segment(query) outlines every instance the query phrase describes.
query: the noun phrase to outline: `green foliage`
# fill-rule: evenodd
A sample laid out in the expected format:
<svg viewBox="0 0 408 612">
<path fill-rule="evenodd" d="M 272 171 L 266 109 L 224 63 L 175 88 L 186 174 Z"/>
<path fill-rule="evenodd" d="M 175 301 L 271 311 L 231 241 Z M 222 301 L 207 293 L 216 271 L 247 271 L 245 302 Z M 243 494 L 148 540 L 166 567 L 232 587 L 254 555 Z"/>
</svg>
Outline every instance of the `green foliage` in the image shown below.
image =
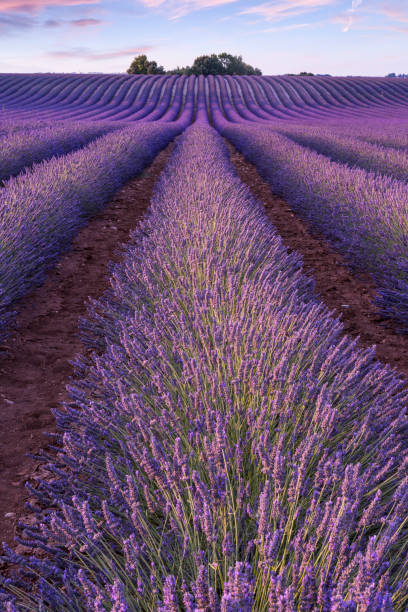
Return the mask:
<svg viewBox="0 0 408 612">
<path fill-rule="evenodd" d="M 143 54 L 135 57 L 127 71 L 128 74 L 165 74 L 164 66 L 158 66 L 157 61 L 149 61 L 146 55 Z"/>
<path fill-rule="evenodd" d="M 224 68 L 224 74 L 239 75 L 262 75 L 261 70 L 253 67 L 242 60 L 242 56 L 235 56 L 228 54 L 224 52 L 218 55 L 218 57 Z"/>
<path fill-rule="evenodd" d="M 261 70 L 243 62 L 242 56 L 234 56 L 224 52 L 219 54 L 204 55 L 196 57 L 192 66 L 178 67 L 167 72 L 167 74 L 206 75 L 262 75 Z M 133 74 L 156 74 L 165 72 L 147 72 L 144 70 L 131 71 L 131 73 L 129 68 L 128 73 Z M 132 64 L 131 68 L 139 58 L 143 58 L 147 61 L 146 56 L 139 56 Z M 153 63 L 157 65 L 156 62 L 146 62 L 149 64 Z"/>
<path fill-rule="evenodd" d="M 287 73 L 286 76 L 314 76 L 314 73 L 303 71 L 297 74 L 293 73 Z"/>
<path fill-rule="evenodd" d="M 224 74 L 223 66 L 221 62 L 216 54 L 212 54 L 210 55 L 205 55 L 199 56 L 195 59 L 193 64 L 191 68 L 191 74 L 199 75 L 202 74 L 206 76 L 211 75 Z"/>
<path fill-rule="evenodd" d="M 227 75 L 260 75 L 263 73 L 257 68 L 255 68 L 244 62 L 243 63 L 242 56 L 235 56 L 224 52 L 220 54 L 203 55 L 196 58 L 191 68 L 187 67 L 186 74 L 202 75 Z"/>
</svg>

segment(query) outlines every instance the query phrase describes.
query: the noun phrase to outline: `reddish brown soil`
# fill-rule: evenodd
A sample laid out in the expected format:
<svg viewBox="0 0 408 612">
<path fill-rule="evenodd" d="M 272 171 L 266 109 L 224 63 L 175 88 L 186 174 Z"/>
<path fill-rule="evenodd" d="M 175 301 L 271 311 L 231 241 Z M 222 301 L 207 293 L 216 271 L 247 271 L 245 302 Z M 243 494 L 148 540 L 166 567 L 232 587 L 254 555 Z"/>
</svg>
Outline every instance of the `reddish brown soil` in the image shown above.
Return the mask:
<svg viewBox="0 0 408 612">
<path fill-rule="evenodd" d="M 153 187 L 173 148 L 172 144 L 159 154 L 153 163 L 142 175 L 126 184 L 109 205 L 80 232 L 73 242 L 72 249 L 63 256 L 55 268 L 49 272 L 45 283 L 18 304 L 17 329 L 3 346 L 8 352 L 0 358 L 0 398 L 1 420 L 0 451 L 0 554 L 2 554 L 1 542 L 13 543 L 17 522 L 25 513 L 24 503 L 30 497 L 24 485 L 27 480 L 34 486 L 34 475 L 42 472 L 41 464 L 27 457 L 26 453 L 37 454 L 41 448 L 47 448 L 50 441 L 42 432 L 56 432 L 55 418 L 50 411 L 66 398 L 65 386 L 73 372 L 70 362 L 83 347 L 77 335 L 79 317 L 86 315 L 86 301 L 88 296 L 99 297 L 108 286 L 107 262 L 118 260 L 119 255 L 115 252 L 121 242 L 127 241 L 130 230 L 135 228 L 149 204 Z"/>
<path fill-rule="evenodd" d="M 397 334 L 393 323 L 384 320 L 377 312 L 372 302 L 376 294 L 376 289 L 369 275 L 355 275 L 350 271 L 341 255 L 333 250 L 322 237 L 314 232 L 309 223 L 302 221 L 283 199 L 273 194 L 268 183 L 261 178 L 254 165 L 248 162 L 231 144 L 227 143 L 230 152 L 231 160 L 241 180 L 249 186 L 253 194 L 264 204 L 267 215 L 273 223 L 289 250 L 296 250 L 302 255 L 305 272 L 314 277 L 316 291 L 336 316 L 340 315 L 346 333 L 354 337 L 359 336 L 361 345 L 367 347 L 375 344 L 377 358 L 393 366 L 402 374 L 408 377 L 408 336 Z"/>
<path fill-rule="evenodd" d="M 32 522 L 23 505 L 29 496 L 23 484 L 28 481 L 35 486 L 35 475 L 43 473 L 41 464 L 25 456 L 29 452 L 35 454 L 42 448 L 47 448 L 49 441 L 41 432 L 56 432 L 55 422 L 51 409 L 67 398 L 65 386 L 73 372 L 70 362 L 83 347 L 77 335 L 79 317 L 86 315 L 87 296 L 98 297 L 108 286 L 107 263 L 120 257 L 115 252 L 120 242 L 126 241 L 130 230 L 134 228 L 148 206 L 154 184 L 171 151 L 171 144 L 140 177 L 128 183 L 105 209 L 74 240 L 72 250 L 65 254 L 42 286 L 21 302 L 17 330 L 6 343 L 8 357 L 0 359 L 0 406 L 2 415 L 0 445 L 0 540 L 13 545 L 17 519 Z M 305 271 L 315 277 L 317 291 L 330 309 L 341 315 L 347 333 L 359 337 L 363 346 L 377 345 L 378 358 L 395 366 L 403 375 L 408 375 L 408 338 L 395 333 L 393 326 L 377 315 L 372 303 L 376 288 L 368 277 L 352 275 L 341 256 L 335 252 L 301 220 L 295 215 L 286 202 L 272 193 L 269 186 L 259 175 L 254 166 L 246 161 L 232 146 L 228 145 L 233 163 L 240 177 L 264 204 L 267 213 L 290 250 L 296 250 L 303 255 Z M 10 568 L 4 565 L 1 573 L 6 576 Z M 26 551 L 25 547 L 17 546 L 16 550 Z"/>
</svg>

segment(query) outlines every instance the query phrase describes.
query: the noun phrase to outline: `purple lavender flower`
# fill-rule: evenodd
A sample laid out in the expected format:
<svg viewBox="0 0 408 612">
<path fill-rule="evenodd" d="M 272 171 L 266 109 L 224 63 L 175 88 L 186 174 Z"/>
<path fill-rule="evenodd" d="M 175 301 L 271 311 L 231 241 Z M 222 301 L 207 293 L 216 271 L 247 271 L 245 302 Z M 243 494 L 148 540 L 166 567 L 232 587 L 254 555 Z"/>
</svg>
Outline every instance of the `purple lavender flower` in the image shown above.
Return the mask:
<svg viewBox="0 0 408 612">
<path fill-rule="evenodd" d="M 221 602 L 221 612 L 251 612 L 254 603 L 253 594 L 254 588 L 253 583 L 253 579 L 251 575 L 251 566 L 247 563 L 237 562 L 234 567 L 229 568 L 228 573 L 228 578 L 224 585 L 224 593 Z"/>
<path fill-rule="evenodd" d="M 51 477 L 29 490 L 49 512 L 37 512 L 34 525 L 24 525 L 21 541 L 41 549 L 50 558 L 23 558 L 5 547 L 5 557 L 21 567 L 15 581 L 1 582 L 1 597 L 17 586 L 32 596 L 35 608 L 48 603 L 61 610 L 72 601 L 86 611 L 93 595 L 99 605 L 124 609 L 181 606 L 193 612 L 259 608 L 284 612 L 321 607 L 327 611 L 389 606 L 391 597 L 397 612 L 403 612 L 406 601 L 405 480 L 407 476 L 407 389 L 391 369 L 376 361 L 373 350 L 361 350 L 313 293 L 313 283 L 303 275 L 299 255 L 286 250 L 262 208 L 233 172 L 225 144 L 213 129 L 200 125 L 187 130 L 177 142 L 169 164 L 157 184 L 150 210 L 125 247 L 122 261 L 111 267 L 111 287 L 105 296 L 93 302 L 85 329 L 88 352 L 77 362 L 78 372 L 69 389 L 71 402 L 55 414 L 61 431 L 58 457 L 46 457 Z M 39 576 L 39 591 L 32 591 L 27 580 Z M 194 94 L 190 80 L 184 80 L 186 97 Z M 215 79 L 207 79 L 208 90 L 215 88 Z M 288 86 L 286 80 L 278 80 L 279 90 Z M 238 103 L 239 87 L 230 89 Z M 81 567 L 88 582 L 77 576 Z"/>
<path fill-rule="evenodd" d="M 159 612 L 179 612 L 178 599 L 176 589 L 176 582 L 174 576 L 170 575 L 171 576 L 167 576 L 164 582 L 163 593 L 163 605 L 158 608 Z"/>
</svg>

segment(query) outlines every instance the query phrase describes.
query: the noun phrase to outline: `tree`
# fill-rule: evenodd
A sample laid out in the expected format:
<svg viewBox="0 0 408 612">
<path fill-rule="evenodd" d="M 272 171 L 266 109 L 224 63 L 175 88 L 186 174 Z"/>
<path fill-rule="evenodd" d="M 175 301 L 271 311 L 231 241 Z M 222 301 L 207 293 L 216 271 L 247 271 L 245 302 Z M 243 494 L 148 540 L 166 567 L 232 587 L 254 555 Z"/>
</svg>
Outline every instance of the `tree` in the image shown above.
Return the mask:
<svg viewBox="0 0 408 612">
<path fill-rule="evenodd" d="M 168 72 L 171 74 L 201 75 L 262 75 L 261 70 L 243 62 L 242 56 L 235 56 L 225 53 L 206 55 L 196 57 L 192 66 L 179 67 Z"/>
<path fill-rule="evenodd" d="M 314 73 L 304 71 L 297 74 L 293 73 L 287 73 L 286 76 L 314 76 Z M 326 76 L 331 76 L 329 75 L 323 75 Z"/>
<path fill-rule="evenodd" d="M 200 56 L 196 58 L 191 68 L 191 73 L 197 75 L 201 74 L 206 75 L 210 74 L 215 75 L 219 74 L 240 75 L 260 75 L 263 73 L 257 68 L 255 68 L 243 62 L 242 56 L 235 56 L 224 52 L 217 55 L 215 54 Z"/>
<path fill-rule="evenodd" d="M 132 74 L 155 74 L 202 75 L 262 75 L 261 70 L 243 62 L 242 56 L 234 56 L 224 52 L 219 54 L 204 55 L 196 57 L 192 66 L 178 67 L 172 70 L 166 71 L 154 61 L 149 61 L 145 55 L 140 55 L 135 57 L 127 73 Z"/>
<path fill-rule="evenodd" d="M 225 53 L 218 54 L 218 58 L 223 67 L 224 72 L 221 74 L 238 75 L 261 75 L 262 73 L 260 69 L 254 68 L 242 61 L 242 56 L 235 56 Z"/>
<path fill-rule="evenodd" d="M 199 75 L 201 74 L 206 76 L 209 75 L 215 75 L 223 73 L 223 66 L 215 53 L 210 55 L 205 55 L 199 56 L 195 59 L 193 64 L 191 68 L 191 74 Z"/>
<path fill-rule="evenodd" d="M 158 66 L 157 61 L 148 61 L 147 56 L 143 54 L 135 57 L 127 71 L 128 74 L 165 74 L 164 66 Z"/>
<path fill-rule="evenodd" d="M 177 66 L 177 68 L 167 71 L 167 74 L 173 74 L 180 75 L 187 74 L 191 74 L 191 67 L 187 66 L 188 67 L 181 67 Z"/>
</svg>

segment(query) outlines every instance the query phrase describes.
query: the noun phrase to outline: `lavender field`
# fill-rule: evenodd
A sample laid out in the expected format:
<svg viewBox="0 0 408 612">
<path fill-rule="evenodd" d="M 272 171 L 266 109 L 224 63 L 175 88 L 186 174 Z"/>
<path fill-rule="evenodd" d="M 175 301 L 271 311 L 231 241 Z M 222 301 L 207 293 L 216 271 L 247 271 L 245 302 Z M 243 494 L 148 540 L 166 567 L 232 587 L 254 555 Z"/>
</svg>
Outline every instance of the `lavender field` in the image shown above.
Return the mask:
<svg viewBox="0 0 408 612">
<path fill-rule="evenodd" d="M 110 289 L 87 304 L 88 315 L 77 324 L 84 350 L 75 359 L 75 377 L 67 382 L 70 400 L 52 408 L 58 427 L 52 450 L 36 457 L 49 475 L 27 489 L 38 501 L 27 505 L 35 517 L 15 541 L 37 552 L 25 555 L 4 543 L 2 561 L 14 570 L 0 577 L 0 609 L 9 612 L 59 611 L 74 612 L 408 612 L 408 389 L 404 376 L 349 334 L 315 289 L 314 276 L 305 272 L 300 254 L 286 246 L 261 203 L 238 177 L 227 148 L 232 145 L 253 165 L 276 196 L 283 197 L 295 215 L 340 254 L 354 275 L 367 274 L 377 290 L 372 308 L 400 335 L 408 334 L 408 83 L 396 78 L 255 76 L 5 75 L 0 77 L 0 342 L 6 345 L 13 332 L 22 302 L 70 250 L 74 238 L 131 178 L 142 175 L 161 150 L 174 143 L 168 162 L 156 181 L 148 212 L 121 247 L 122 259 L 109 267 Z"/>
</svg>

